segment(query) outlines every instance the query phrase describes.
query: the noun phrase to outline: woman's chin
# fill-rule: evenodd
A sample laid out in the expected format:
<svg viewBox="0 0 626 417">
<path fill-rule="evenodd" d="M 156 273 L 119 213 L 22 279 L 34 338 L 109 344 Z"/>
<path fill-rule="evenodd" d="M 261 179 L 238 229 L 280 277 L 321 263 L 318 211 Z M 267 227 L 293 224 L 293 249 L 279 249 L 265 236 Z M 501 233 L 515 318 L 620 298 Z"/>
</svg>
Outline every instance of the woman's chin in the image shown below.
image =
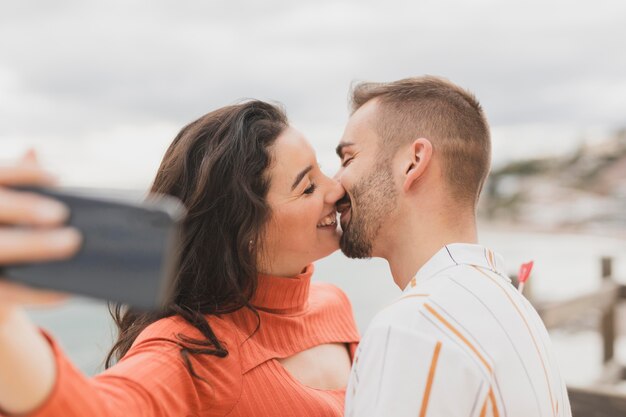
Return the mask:
<svg viewBox="0 0 626 417">
<path fill-rule="evenodd" d="M 306 252 L 309 258 L 309 263 L 317 261 L 330 255 L 340 249 L 340 242 L 341 234 L 338 228 L 335 231 L 325 230 L 319 235 L 314 243 L 312 243 L 307 247 Z"/>
<path fill-rule="evenodd" d="M 320 242 L 319 248 L 316 252 L 318 255 L 316 260 L 324 258 L 330 255 L 340 249 L 340 237 L 341 235 L 337 232 L 331 236 L 327 236 L 322 242 Z"/>
<path fill-rule="evenodd" d="M 322 253 L 323 252 L 318 253 L 315 257 L 311 262 L 312 263 L 319 261 L 331 255 L 338 250 L 339 250 L 339 246 L 335 249 L 326 251 Z"/>
</svg>

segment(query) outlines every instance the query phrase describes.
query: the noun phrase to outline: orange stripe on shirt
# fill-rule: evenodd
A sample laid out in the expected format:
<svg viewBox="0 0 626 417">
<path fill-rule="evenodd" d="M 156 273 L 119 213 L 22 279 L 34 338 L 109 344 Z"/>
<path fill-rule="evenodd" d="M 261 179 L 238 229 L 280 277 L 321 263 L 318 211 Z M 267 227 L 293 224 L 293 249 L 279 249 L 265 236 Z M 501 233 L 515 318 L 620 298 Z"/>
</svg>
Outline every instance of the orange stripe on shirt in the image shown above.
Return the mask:
<svg viewBox="0 0 626 417">
<path fill-rule="evenodd" d="M 425 302 L 424 307 L 453 333 L 470 348 L 473 353 L 474 353 L 487 369 L 490 375 L 492 372 L 492 368 L 486 360 L 468 339 L 462 334 L 450 323 L 442 316 L 429 305 Z"/>
<path fill-rule="evenodd" d="M 442 344 L 441 342 L 437 342 L 433 355 L 428 376 L 427 382 L 424 393 L 423 397 L 422 404 L 419 416 L 424 417 L 426 416 L 427 408 L 431 391 L 433 381 Z"/>
<path fill-rule="evenodd" d="M 423 298 L 431 296 L 429 295 L 431 294 L 416 293 L 414 294 L 410 294 L 399 298 L 394 301 L 390 304 L 382 308 L 381 311 L 386 309 L 392 306 L 405 299 L 412 298 Z"/>
<path fill-rule="evenodd" d="M 498 410 L 494 393 L 492 388 L 490 388 L 489 393 L 489 399 L 492 405 L 492 412 L 494 417 L 499 417 L 499 414 Z"/>
<path fill-rule="evenodd" d="M 414 294 L 411 294 L 401 297 L 396 301 L 398 301 L 409 298 L 420 297 L 428 297 L 431 295 L 427 294 L 418 293 Z"/>
<path fill-rule="evenodd" d="M 480 417 L 484 417 L 486 416 L 487 406 L 489 398 L 488 396 L 487 396 L 484 401 L 482 408 L 481 407 Z"/>
<path fill-rule="evenodd" d="M 489 258 L 489 263 L 492 269 L 494 270 L 496 269 L 495 262 L 495 258 L 493 252 L 489 249 L 487 249 Z"/>
<path fill-rule="evenodd" d="M 540 360 L 543 370 L 546 382 L 548 388 L 552 411 L 554 417 L 556 415 L 555 408 L 551 386 L 544 361 L 535 338 L 526 319 L 522 313 L 519 308 L 505 289 L 496 283 L 495 279 L 475 265 L 472 265 L 472 267 L 485 276 L 491 280 L 506 296 L 509 301 L 513 306 L 524 323 L 530 336 Z"/>
</svg>

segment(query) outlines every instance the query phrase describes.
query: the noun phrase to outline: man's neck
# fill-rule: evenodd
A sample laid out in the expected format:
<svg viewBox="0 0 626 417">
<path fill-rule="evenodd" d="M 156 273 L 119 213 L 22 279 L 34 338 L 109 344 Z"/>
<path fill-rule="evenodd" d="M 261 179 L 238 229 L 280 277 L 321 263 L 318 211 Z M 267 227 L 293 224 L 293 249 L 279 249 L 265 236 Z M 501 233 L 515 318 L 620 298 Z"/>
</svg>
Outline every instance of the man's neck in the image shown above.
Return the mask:
<svg viewBox="0 0 626 417">
<path fill-rule="evenodd" d="M 436 253 L 446 245 L 453 243 L 477 243 L 477 234 L 475 221 L 473 216 L 461 216 L 449 222 L 441 218 L 431 219 L 426 219 L 416 214 L 412 219 L 407 218 L 399 224 L 392 238 L 387 244 L 383 257 L 388 261 L 394 281 L 400 289 L 404 289 L 422 266 L 428 262 Z"/>
</svg>

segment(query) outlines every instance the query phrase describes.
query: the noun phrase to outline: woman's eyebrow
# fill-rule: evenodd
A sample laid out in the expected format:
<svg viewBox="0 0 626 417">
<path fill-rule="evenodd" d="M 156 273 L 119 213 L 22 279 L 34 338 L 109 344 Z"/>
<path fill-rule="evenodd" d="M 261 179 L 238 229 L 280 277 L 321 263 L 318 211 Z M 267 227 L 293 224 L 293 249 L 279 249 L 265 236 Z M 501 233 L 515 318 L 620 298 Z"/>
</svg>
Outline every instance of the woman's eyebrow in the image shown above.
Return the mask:
<svg viewBox="0 0 626 417">
<path fill-rule="evenodd" d="M 296 176 L 295 180 L 292 185 L 291 190 L 293 191 L 302 180 L 307 173 L 313 169 L 313 167 L 314 166 L 310 165 L 308 167 L 303 170 Z"/>
</svg>

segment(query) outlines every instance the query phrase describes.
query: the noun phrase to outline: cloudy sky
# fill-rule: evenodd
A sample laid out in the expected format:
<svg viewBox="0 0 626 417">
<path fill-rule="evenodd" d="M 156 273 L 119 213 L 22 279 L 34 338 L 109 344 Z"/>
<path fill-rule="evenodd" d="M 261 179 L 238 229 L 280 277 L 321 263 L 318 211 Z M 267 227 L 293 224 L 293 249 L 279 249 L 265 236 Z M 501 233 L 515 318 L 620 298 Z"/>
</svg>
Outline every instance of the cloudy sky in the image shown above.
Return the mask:
<svg viewBox="0 0 626 417">
<path fill-rule="evenodd" d="M 25 1 L 0 3 L 0 160 L 12 159 L 30 146 L 36 146 L 45 164 L 57 172 L 67 184 L 143 188 L 149 183 L 165 149 L 180 127 L 211 109 L 250 97 L 273 100 L 284 103 L 293 125 L 309 136 L 329 174 L 337 165 L 331 153 L 347 118 L 347 97 L 350 83 L 356 80 L 386 81 L 422 74 L 439 74 L 473 91 L 483 103 L 493 129 L 495 163 L 535 154 L 566 152 L 584 140 L 597 140 L 626 122 L 626 1 L 499 1 L 495 0 L 331 1 L 266 0 L 246 1 Z"/>
</svg>

